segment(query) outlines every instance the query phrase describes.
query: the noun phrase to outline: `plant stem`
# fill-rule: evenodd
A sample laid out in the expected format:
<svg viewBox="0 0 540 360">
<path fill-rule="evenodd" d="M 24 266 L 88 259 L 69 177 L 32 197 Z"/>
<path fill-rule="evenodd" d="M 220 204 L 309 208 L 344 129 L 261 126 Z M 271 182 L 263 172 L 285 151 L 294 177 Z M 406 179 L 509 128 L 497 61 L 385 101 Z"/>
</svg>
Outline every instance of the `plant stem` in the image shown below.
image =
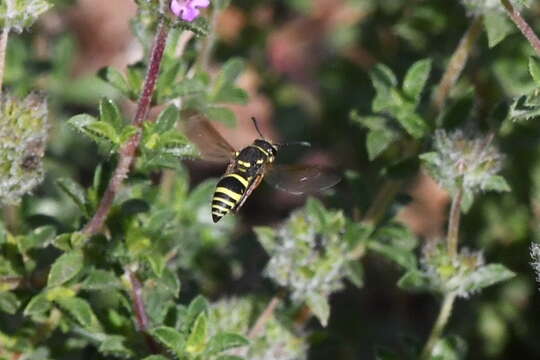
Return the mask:
<svg viewBox="0 0 540 360">
<path fill-rule="evenodd" d="M 148 115 L 152 98 L 157 80 L 169 30 L 164 20 L 160 20 L 154 40 L 153 48 L 151 52 L 149 65 L 135 115 L 132 123 L 137 129 L 137 133 L 130 138 L 120 149 L 118 164 L 102 198 L 97 211 L 87 225 L 83 228 L 83 233 L 90 236 L 95 234 L 101 230 L 115 198 L 120 189 L 124 179 L 125 179 L 136 156 L 136 151 L 142 138 L 142 126 Z"/>
<path fill-rule="evenodd" d="M 461 186 L 453 198 L 450 211 L 449 218 L 447 234 L 447 247 L 448 255 L 454 258 L 457 256 L 458 248 L 458 236 L 460 223 L 461 211 L 461 206 L 463 194 L 463 190 Z"/>
<path fill-rule="evenodd" d="M 149 324 L 149 319 L 147 313 L 146 315 L 145 307 L 142 295 L 142 285 L 136 274 L 130 270 L 126 270 L 131 286 L 131 295 L 133 303 L 133 309 L 135 313 L 137 326 L 139 332 L 143 333 L 147 345 L 151 352 L 155 354 L 159 353 L 159 347 L 152 337 L 148 334 Z"/>
<path fill-rule="evenodd" d="M 389 206 L 401 187 L 402 183 L 401 181 L 393 180 L 387 180 L 381 187 L 373 200 L 371 205 L 368 209 L 362 221 L 365 224 L 371 225 L 375 226 L 381 219 L 385 213 L 388 206 Z"/>
<path fill-rule="evenodd" d="M 509 16 L 534 49 L 539 57 L 540 55 L 540 40 L 533 30 L 521 15 L 519 11 L 515 9 L 509 0 L 501 0 L 501 4 L 503 5 L 507 12 Z"/>
<path fill-rule="evenodd" d="M 272 317 L 275 310 L 280 303 L 283 298 L 284 294 L 283 292 L 279 292 L 278 294 L 273 297 L 267 305 L 265 309 L 259 316 L 255 323 L 248 333 L 248 338 L 253 339 L 257 337 L 264 329 L 267 323 Z"/>
<path fill-rule="evenodd" d="M 432 329 L 428 339 L 422 351 L 421 360 L 427 360 L 431 359 L 432 352 L 435 345 L 441 336 L 451 314 L 456 296 L 456 294 L 452 292 L 453 293 L 446 294 L 443 300 L 439 314 L 435 323 Z"/>
<path fill-rule="evenodd" d="M 5 27 L 0 35 L 0 97 L 2 93 L 3 78 L 4 76 L 5 62 L 7 45 L 10 29 L 9 27 Z"/>
<path fill-rule="evenodd" d="M 449 95 L 450 91 L 454 86 L 462 72 L 469 57 L 473 46 L 480 34 L 482 29 L 482 17 L 479 16 L 474 19 L 469 28 L 460 41 L 449 62 L 446 70 L 433 96 L 431 105 L 433 110 L 438 113 L 442 110 Z"/>
<path fill-rule="evenodd" d="M 203 44 L 203 48 L 202 48 L 199 60 L 200 60 L 200 66 L 204 71 L 208 70 L 209 63 L 216 40 L 216 33 L 215 29 L 217 22 L 218 16 L 220 11 L 218 10 L 216 6 L 213 6 L 212 11 L 211 17 L 210 21 L 209 32 Z"/>
</svg>

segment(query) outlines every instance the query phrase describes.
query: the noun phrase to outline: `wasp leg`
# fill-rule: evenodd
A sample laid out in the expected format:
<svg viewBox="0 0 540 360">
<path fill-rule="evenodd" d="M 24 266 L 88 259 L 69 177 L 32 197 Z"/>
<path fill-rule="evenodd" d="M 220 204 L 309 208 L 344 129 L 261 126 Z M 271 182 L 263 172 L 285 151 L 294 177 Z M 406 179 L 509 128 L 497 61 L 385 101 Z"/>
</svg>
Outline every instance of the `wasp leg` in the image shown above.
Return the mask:
<svg viewBox="0 0 540 360">
<path fill-rule="evenodd" d="M 243 195 L 242 197 L 236 206 L 235 205 L 234 211 L 237 212 L 242 207 L 244 203 L 252 192 L 257 188 L 261 181 L 264 175 L 260 174 L 256 176 L 256 177 Z"/>
</svg>

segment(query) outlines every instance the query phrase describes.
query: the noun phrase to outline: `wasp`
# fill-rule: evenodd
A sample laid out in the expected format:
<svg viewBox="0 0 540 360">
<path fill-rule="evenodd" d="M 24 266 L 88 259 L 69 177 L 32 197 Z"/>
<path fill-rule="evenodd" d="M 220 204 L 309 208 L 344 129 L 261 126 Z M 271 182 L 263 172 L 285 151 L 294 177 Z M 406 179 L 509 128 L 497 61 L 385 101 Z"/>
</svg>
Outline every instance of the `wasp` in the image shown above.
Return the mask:
<svg viewBox="0 0 540 360">
<path fill-rule="evenodd" d="M 299 164 L 293 165 L 275 164 L 276 157 L 282 147 L 290 145 L 300 145 L 309 146 L 308 142 L 298 142 L 282 144 L 274 143 L 264 137 L 259 129 L 256 119 L 252 117 L 253 124 L 260 137 L 254 140 L 252 144 L 238 151 L 233 148 L 219 133 L 205 116 L 195 111 L 187 110 L 182 114 L 186 121 L 184 129 L 188 138 L 196 145 L 200 152 L 203 160 L 218 162 L 229 162 L 225 173 L 218 182 L 212 200 L 211 208 L 212 218 L 215 224 L 224 216 L 232 211 L 237 212 L 264 178 L 271 185 L 279 189 L 295 195 L 328 189 L 339 182 L 339 176 L 318 166 Z"/>
</svg>

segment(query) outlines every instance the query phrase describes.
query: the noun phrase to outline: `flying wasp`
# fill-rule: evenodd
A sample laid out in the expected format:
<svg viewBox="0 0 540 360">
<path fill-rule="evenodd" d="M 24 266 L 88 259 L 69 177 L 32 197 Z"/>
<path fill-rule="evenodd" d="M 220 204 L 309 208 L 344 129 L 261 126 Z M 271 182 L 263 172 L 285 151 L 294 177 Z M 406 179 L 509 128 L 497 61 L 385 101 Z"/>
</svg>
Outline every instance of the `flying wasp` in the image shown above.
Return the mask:
<svg viewBox="0 0 540 360">
<path fill-rule="evenodd" d="M 323 190 L 331 187 L 339 182 L 340 177 L 317 166 L 309 165 L 282 165 L 274 164 L 277 155 L 280 148 L 290 145 L 310 145 L 306 142 L 298 142 L 282 144 L 273 143 L 263 136 L 258 126 L 256 119 L 252 118 L 253 123 L 260 137 L 251 144 L 239 151 L 235 150 L 219 133 L 205 116 L 195 111 L 188 110 L 183 113 L 183 117 L 187 120 L 185 126 L 186 135 L 198 148 L 204 160 L 218 162 L 229 162 L 225 173 L 218 182 L 213 196 L 211 210 L 214 223 L 218 222 L 222 217 L 232 211 L 238 212 L 246 200 L 263 179 L 276 188 L 296 195 Z"/>
</svg>

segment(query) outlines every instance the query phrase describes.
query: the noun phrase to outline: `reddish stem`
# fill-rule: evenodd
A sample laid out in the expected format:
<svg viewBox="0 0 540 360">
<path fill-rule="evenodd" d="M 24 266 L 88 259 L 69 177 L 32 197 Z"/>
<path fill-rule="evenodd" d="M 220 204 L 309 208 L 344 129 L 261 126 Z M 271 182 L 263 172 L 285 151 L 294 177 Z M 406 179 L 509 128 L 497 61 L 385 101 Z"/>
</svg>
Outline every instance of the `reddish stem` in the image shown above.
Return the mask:
<svg viewBox="0 0 540 360">
<path fill-rule="evenodd" d="M 136 156 L 136 151 L 141 140 L 142 132 L 142 126 L 148 115 L 152 98 L 157 80 L 168 34 L 168 27 L 162 19 L 159 23 L 150 57 L 150 61 L 143 88 L 132 124 L 137 128 L 137 133 L 130 138 L 120 149 L 118 164 L 103 196 L 96 212 L 93 217 L 83 229 L 83 233 L 90 236 L 99 232 L 102 228 L 115 198 L 121 187 L 124 180 L 129 172 L 131 166 Z"/>
<path fill-rule="evenodd" d="M 501 0 L 502 5 L 504 6 L 507 11 L 509 16 L 525 37 L 534 49 L 540 57 L 540 40 L 537 36 L 533 30 L 521 15 L 519 11 L 515 9 L 509 0 Z"/>
<path fill-rule="evenodd" d="M 154 340 L 148 333 L 149 326 L 150 322 L 147 314 L 146 314 L 142 291 L 142 285 L 136 274 L 133 271 L 129 270 L 127 272 L 131 285 L 132 294 L 131 295 L 133 303 L 133 309 L 136 316 L 137 330 L 142 332 L 148 347 L 152 353 L 156 354 L 160 352 L 158 344 Z"/>
</svg>

